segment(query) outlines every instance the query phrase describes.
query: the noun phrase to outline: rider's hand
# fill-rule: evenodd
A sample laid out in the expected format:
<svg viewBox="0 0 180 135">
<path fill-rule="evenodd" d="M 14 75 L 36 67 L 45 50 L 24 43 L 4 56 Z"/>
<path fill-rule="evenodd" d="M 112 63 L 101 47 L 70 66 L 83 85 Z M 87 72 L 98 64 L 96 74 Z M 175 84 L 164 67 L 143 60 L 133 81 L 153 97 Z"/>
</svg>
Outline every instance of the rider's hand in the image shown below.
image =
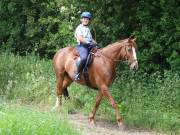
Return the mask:
<svg viewBox="0 0 180 135">
<path fill-rule="evenodd" d="M 96 48 L 99 49 L 101 48 L 97 43 L 93 45 L 95 49 Z"/>
<path fill-rule="evenodd" d="M 98 44 L 97 43 L 94 39 L 93 42 L 94 44 Z"/>
</svg>

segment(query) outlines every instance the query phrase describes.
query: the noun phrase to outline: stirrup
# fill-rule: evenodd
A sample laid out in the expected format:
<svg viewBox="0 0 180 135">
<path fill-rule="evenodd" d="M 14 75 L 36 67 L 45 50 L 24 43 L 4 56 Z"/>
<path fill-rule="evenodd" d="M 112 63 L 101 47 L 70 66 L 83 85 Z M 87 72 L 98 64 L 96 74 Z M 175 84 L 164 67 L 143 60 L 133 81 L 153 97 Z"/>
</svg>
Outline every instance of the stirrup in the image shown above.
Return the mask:
<svg viewBox="0 0 180 135">
<path fill-rule="evenodd" d="M 81 80 L 80 79 L 80 73 L 76 73 L 75 76 L 74 80 L 77 81 Z"/>
</svg>

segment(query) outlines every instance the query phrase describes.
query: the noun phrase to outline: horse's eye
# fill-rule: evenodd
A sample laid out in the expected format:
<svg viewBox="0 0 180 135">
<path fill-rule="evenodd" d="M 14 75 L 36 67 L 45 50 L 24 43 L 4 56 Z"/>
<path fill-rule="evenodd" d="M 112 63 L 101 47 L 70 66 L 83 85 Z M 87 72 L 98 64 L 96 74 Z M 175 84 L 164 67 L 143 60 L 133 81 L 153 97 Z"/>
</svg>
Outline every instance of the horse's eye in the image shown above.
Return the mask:
<svg viewBox="0 0 180 135">
<path fill-rule="evenodd" d="M 131 52 L 132 50 L 132 48 L 128 48 L 128 51 Z"/>
</svg>

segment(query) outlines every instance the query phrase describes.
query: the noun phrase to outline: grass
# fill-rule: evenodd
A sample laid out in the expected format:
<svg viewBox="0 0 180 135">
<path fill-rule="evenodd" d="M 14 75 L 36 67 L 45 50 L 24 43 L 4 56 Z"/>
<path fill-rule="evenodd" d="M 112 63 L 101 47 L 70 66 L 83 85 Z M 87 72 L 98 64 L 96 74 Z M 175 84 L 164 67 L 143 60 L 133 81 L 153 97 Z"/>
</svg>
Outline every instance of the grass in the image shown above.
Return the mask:
<svg viewBox="0 0 180 135">
<path fill-rule="evenodd" d="M 80 135 L 80 133 L 76 130 L 74 126 L 68 123 L 64 118 L 60 117 L 58 113 L 54 113 L 46 111 L 41 111 L 41 110 L 31 106 L 26 106 L 11 104 L 13 105 L 2 105 L 1 103 L 0 110 L 0 135 Z"/>
</svg>

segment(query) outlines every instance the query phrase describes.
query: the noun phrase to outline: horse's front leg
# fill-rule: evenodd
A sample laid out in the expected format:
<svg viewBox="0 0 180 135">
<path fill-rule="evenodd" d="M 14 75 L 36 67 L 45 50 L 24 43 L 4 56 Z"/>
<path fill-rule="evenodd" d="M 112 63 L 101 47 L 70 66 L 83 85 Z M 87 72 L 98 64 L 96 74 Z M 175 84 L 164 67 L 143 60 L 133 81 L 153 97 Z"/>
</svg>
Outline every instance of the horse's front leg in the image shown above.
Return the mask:
<svg viewBox="0 0 180 135">
<path fill-rule="evenodd" d="M 97 95 L 95 104 L 92 112 L 89 116 L 90 122 L 90 124 L 94 125 L 95 123 L 95 115 L 100 103 L 100 102 L 102 98 L 102 94 L 100 90 L 98 94 L 99 95 Z"/>
<path fill-rule="evenodd" d="M 124 129 L 124 123 L 123 125 L 122 119 L 118 110 L 118 107 L 116 103 L 115 102 L 115 101 L 112 96 L 108 90 L 108 87 L 105 85 L 104 84 L 101 88 L 101 91 L 104 97 L 105 96 L 106 97 L 112 106 L 115 110 L 116 120 L 118 124 L 119 127 L 123 127 Z"/>
</svg>

